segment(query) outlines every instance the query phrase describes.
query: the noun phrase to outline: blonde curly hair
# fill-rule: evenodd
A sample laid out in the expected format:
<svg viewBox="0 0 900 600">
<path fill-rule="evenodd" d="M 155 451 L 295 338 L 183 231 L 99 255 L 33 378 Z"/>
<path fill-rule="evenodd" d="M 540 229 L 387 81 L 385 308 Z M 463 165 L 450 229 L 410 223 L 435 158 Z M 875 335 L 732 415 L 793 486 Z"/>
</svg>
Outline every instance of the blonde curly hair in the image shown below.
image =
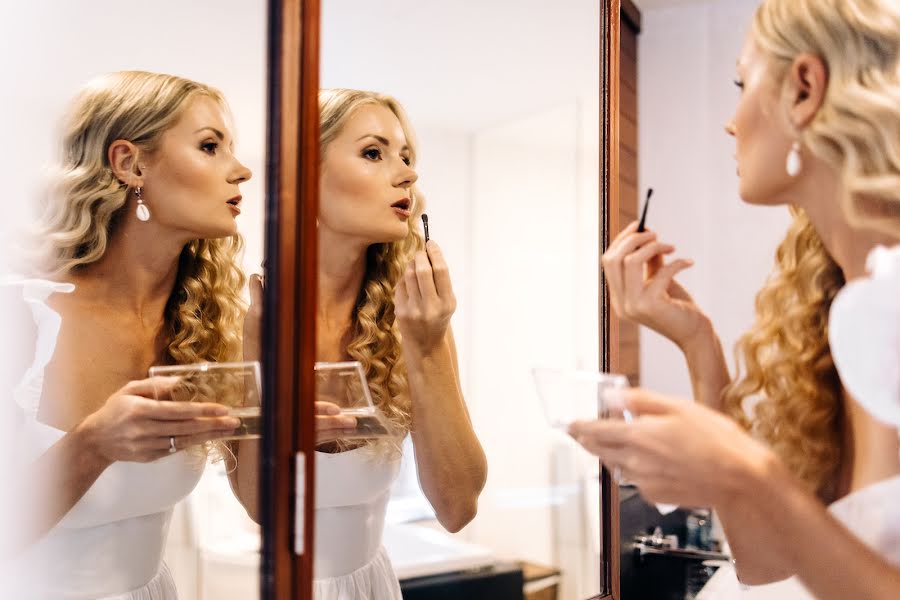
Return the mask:
<svg viewBox="0 0 900 600">
<path fill-rule="evenodd" d="M 766 0 L 756 11 L 750 35 L 770 60 L 776 77 L 783 77 L 795 57 L 806 52 L 821 57 L 828 69 L 828 85 L 823 102 L 812 122 L 798 134 L 801 145 L 834 169 L 842 178 L 841 207 L 851 224 L 897 236 L 900 201 L 900 4 L 875 0 Z M 803 212 L 794 210 L 794 221 L 776 254 L 776 270 L 756 298 L 757 319 L 751 330 L 740 339 L 736 354 L 745 361 L 746 373 L 724 390 L 725 409 L 773 446 L 778 455 L 807 486 L 824 498 L 833 497 L 836 474 L 843 455 L 843 392 L 828 346 L 828 315 L 832 300 L 844 283 L 843 274 Z M 755 395 L 760 399 L 748 418 L 744 401 Z"/>
<path fill-rule="evenodd" d="M 33 237 L 32 269 L 49 278 L 62 278 L 100 260 L 117 230 L 131 190 L 115 176 L 109 163 L 107 151 L 112 142 L 119 139 L 131 141 L 143 152 L 153 153 L 161 135 L 177 121 L 189 101 L 199 96 L 206 96 L 225 106 L 223 95 L 214 88 L 176 76 L 138 71 L 125 71 L 108 74 L 91 81 L 76 97 L 64 124 L 63 153 L 59 176 L 47 198 Z M 185 245 L 179 258 L 176 282 L 165 309 L 166 353 L 160 360 L 171 364 L 234 360 L 240 356 L 240 328 L 246 308 L 240 294 L 245 278 L 237 260 L 244 243 L 238 234 L 220 239 L 197 239 Z"/>
<path fill-rule="evenodd" d="M 424 240 L 417 228 L 419 218 L 424 210 L 424 198 L 414 185 L 411 190 L 412 214 L 408 221 L 408 235 L 398 242 L 372 244 L 367 250 L 365 275 L 351 323 L 351 338 L 346 351 L 350 357 L 362 363 L 369 383 L 374 403 L 387 417 L 395 427 L 399 437 L 408 432 L 411 424 L 411 411 L 406 370 L 402 358 L 400 334 L 395 319 L 393 296 L 395 287 L 416 251 L 424 248 Z M 348 89 L 322 89 L 319 94 L 320 120 L 320 156 L 323 161 L 330 142 L 339 134 L 347 120 L 358 108 L 367 105 L 379 105 L 388 108 L 398 119 L 408 143 L 410 166 L 415 167 L 417 154 L 414 134 L 404 110 L 397 100 L 389 96 L 372 92 Z"/>
<path fill-rule="evenodd" d="M 833 299 L 844 283 L 842 271 L 826 251 L 818 234 L 802 211 L 794 210 L 794 219 L 776 253 L 776 269 L 756 297 L 756 320 L 751 329 L 741 337 L 736 348 L 737 364 L 747 370 L 741 378 L 740 373 L 724 392 L 724 410 L 760 438 L 766 440 L 793 473 L 813 491 L 827 497 L 841 458 L 843 413 L 841 385 L 831 355 L 827 337 L 828 314 Z M 748 416 L 745 399 L 757 400 Z"/>
</svg>

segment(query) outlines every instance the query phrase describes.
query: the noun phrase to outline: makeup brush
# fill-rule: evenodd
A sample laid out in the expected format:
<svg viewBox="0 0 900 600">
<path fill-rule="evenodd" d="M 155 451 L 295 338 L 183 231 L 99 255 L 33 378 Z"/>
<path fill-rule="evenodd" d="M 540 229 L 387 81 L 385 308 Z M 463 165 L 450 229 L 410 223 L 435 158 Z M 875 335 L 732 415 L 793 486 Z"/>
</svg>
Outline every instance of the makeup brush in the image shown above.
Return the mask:
<svg viewBox="0 0 900 600">
<path fill-rule="evenodd" d="M 644 232 L 648 206 L 651 197 L 653 192 L 653 188 L 648 188 L 646 198 L 643 207 L 639 224 L 638 225 L 637 232 Z"/>
</svg>

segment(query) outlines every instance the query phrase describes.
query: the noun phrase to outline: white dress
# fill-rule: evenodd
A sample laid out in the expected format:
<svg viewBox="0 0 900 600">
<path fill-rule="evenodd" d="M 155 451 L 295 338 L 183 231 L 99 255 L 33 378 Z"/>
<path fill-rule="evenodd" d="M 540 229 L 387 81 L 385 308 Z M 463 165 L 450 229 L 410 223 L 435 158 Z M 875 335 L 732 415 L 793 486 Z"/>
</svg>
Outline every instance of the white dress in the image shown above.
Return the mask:
<svg viewBox="0 0 900 600">
<path fill-rule="evenodd" d="M 875 417 L 889 424 L 900 427 L 900 245 L 889 249 L 880 247 L 872 251 L 867 260 L 869 276 L 852 281 L 841 290 L 832 304 L 829 320 L 829 337 L 832 355 L 843 384 L 853 397 Z M 900 565 L 900 476 L 895 476 L 856 491 L 831 504 L 828 510 L 855 535 L 893 564 Z M 729 566 L 718 570 L 696 600 L 729 599 L 806 600 L 814 598 L 796 577 L 763 586 L 739 586 L 733 568 Z"/>
<path fill-rule="evenodd" d="M 180 452 L 151 463 L 117 462 L 108 467 L 55 527 L 30 547 L 12 564 L 18 585 L 22 588 L 19 598 L 57 600 L 176 600 L 177 596 L 172 577 L 162 559 L 168 528 L 174 505 L 192 491 L 202 475 L 204 461 L 185 452 Z M 37 421 L 37 417 L 42 391 L 44 369 L 54 352 L 62 318 L 46 304 L 47 297 L 54 292 L 70 293 L 74 285 L 38 280 L 22 281 L 24 299 L 31 307 L 37 330 L 35 361 L 13 393 L 24 417 L 20 440 L 29 459 L 36 459 L 67 433 Z"/>
<path fill-rule="evenodd" d="M 876 550 L 890 562 L 900 566 L 900 481 L 899 475 L 858 490 L 831 504 L 827 510 L 861 540 Z M 719 569 L 695 599 L 702 600 L 815 600 L 809 592 L 796 576 L 771 584 L 755 586 L 743 586 L 738 582 L 733 568 L 729 565 Z"/>
<path fill-rule="evenodd" d="M 392 485 L 399 472 L 400 458 L 375 457 L 366 447 L 333 454 L 316 452 L 316 491 L 314 575 L 314 600 L 401 600 L 399 584 L 382 542 L 386 511 Z"/>
</svg>

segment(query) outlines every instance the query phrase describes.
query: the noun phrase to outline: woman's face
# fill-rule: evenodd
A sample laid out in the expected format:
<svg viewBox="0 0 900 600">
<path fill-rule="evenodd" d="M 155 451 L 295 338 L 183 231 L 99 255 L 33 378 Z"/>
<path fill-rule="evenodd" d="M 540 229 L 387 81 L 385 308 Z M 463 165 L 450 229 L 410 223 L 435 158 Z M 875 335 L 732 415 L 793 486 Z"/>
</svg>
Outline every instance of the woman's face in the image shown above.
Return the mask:
<svg viewBox="0 0 900 600">
<path fill-rule="evenodd" d="M 411 189 L 418 176 L 410 165 L 410 153 L 407 140 L 399 120 L 390 109 L 381 105 L 370 104 L 359 107 L 349 116 L 340 132 L 326 147 L 322 161 L 320 192 L 319 226 L 337 234 L 357 240 L 366 245 L 397 241 L 406 237 L 409 231 L 407 222 L 413 212 Z"/>
<path fill-rule="evenodd" d="M 160 224 L 183 232 L 188 239 L 208 239 L 228 236 L 237 233 L 236 217 L 240 212 L 241 197 L 238 185 L 250 179 L 252 173 L 234 155 L 233 139 L 226 114 L 221 105 L 210 97 L 200 96 L 190 101 L 175 124 L 161 135 L 157 148 L 141 164 L 143 176 L 143 200 L 150 210 L 152 220 Z"/>
<path fill-rule="evenodd" d="M 740 180 L 740 195 L 744 201 L 753 204 L 772 205 L 789 203 L 789 191 L 796 182 L 786 171 L 787 156 L 793 142 L 787 109 L 781 103 L 781 87 L 768 59 L 762 53 L 749 35 L 738 59 L 736 84 L 741 90 L 740 98 L 733 116 L 726 126 L 726 131 L 735 138 L 737 170 Z"/>
</svg>

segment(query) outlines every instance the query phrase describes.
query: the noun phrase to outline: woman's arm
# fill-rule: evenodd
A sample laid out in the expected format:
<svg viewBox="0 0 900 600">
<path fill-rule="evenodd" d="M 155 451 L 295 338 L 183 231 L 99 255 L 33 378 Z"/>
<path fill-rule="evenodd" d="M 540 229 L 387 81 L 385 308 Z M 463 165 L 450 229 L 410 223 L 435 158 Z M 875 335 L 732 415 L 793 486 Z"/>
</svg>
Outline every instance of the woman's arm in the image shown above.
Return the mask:
<svg viewBox="0 0 900 600">
<path fill-rule="evenodd" d="M 448 531 L 455 532 L 467 524 L 476 514 L 478 497 L 485 484 L 487 467 L 485 455 L 475 434 L 461 391 L 454 338 L 449 323 L 456 306 L 448 269 L 439 246 L 432 240 L 427 243 L 426 250 L 418 252 L 397 286 L 394 298 L 395 312 L 402 339 L 403 354 L 407 370 L 412 416 L 411 431 L 420 483 L 440 522 Z"/>
<path fill-rule="evenodd" d="M 709 318 L 694 301 L 690 295 L 675 279 L 676 274 L 694 264 L 691 260 L 679 259 L 664 264 L 664 257 L 675 250 L 674 246 L 660 242 L 653 231 L 638 232 L 636 221 L 627 226 L 613 241 L 601 259 L 604 276 L 607 282 L 614 311 L 620 317 L 650 328 L 675 343 L 684 354 L 688 364 L 695 400 L 717 410 L 721 409 L 721 392 L 730 379 L 720 342 Z"/>
<path fill-rule="evenodd" d="M 448 330 L 445 342 L 428 355 L 404 350 L 409 376 L 409 385 L 412 404 L 412 434 L 419 480 L 426 496 L 435 510 L 438 519 L 447 531 L 456 532 L 470 522 L 477 512 L 478 497 L 485 484 L 487 467 L 484 453 L 474 432 L 460 387 L 455 345 L 452 331 Z"/>
<path fill-rule="evenodd" d="M 117 461 L 150 462 L 170 455 L 169 435 L 175 436 L 178 451 L 234 431 L 234 420 L 226 416 L 226 409 L 215 404 L 170 402 L 151 399 L 155 396 L 167 400 L 178 382 L 177 378 L 154 378 L 130 382 L 111 396 L 101 408 L 87 417 L 35 461 L 17 468 L 22 473 L 8 515 L 23 519 L 15 524 L 16 538 L 4 537 L 12 543 L 3 551 L 16 550 L 38 539 L 55 526 L 76 504 L 110 465 Z"/>
<path fill-rule="evenodd" d="M 736 566 L 740 579 L 746 583 L 766 583 L 795 573 L 819 600 L 842 600 L 849 598 L 884 600 L 900 598 L 900 568 L 891 564 L 859 539 L 830 513 L 817 498 L 808 492 L 775 460 L 758 468 L 749 468 L 742 484 L 718 510 L 723 519 L 726 511 L 733 519 L 725 529 L 733 551 L 738 544 L 745 559 L 735 551 Z"/>
<path fill-rule="evenodd" d="M 252 520 L 258 523 L 260 518 L 258 505 L 259 473 L 261 442 L 256 438 L 246 440 L 225 442 L 228 449 L 235 457 L 235 468 L 228 472 L 229 483 L 235 496 L 245 509 Z M 244 361 L 261 361 L 263 288 L 261 275 L 254 274 L 249 277 L 248 286 L 250 304 L 244 318 L 242 330 L 242 352 Z"/>
<path fill-rule="evenodd" d="M 722 392 L 731 379 L 720 341 L 711 321 L 704 316 L 700 326 L 695 334 L 686 341 L 679 345 L 685 357 L 690 376 L 693 394 L 693 398 L 698 402 L 715 410 L 721 411 L 722 405 Z"/>
<path fill-rule="evenodd" d="M 806 491 L 767 447 L 752 438 L 727 417 L 693 402 L 670 398 L 641 390 L 629 390 L 626 403 L 636 418 L 630 423 L 612 420 L 577 423 L 569 430 L 576 440 L 610 467 L 619 466 L 628 480 L 636 484 L 647 501 L 694 506 L 713 506 L 722 520 L 741 581 L 748 584 L 771 583 L 796 574 L 821 598 L 899 598 L 897 568 L 890 566 L 835 520 L 817 498 Z"/>
<path fill-rule="evenodd" d="M 33 463 L 19 466 L 19 493 L 9 499 L 11 506 L 4 517 L 11 519 L 5 531 L 15 533 L 16 537 L 4 536 L 3 556 L 18 551 L 41 537 L 55 526 L 81 498 L 111 463 L 97 452 L 96 444 L 90 440 L 94 437 L 82 423 L 52 446 Z"/>
</svg>

